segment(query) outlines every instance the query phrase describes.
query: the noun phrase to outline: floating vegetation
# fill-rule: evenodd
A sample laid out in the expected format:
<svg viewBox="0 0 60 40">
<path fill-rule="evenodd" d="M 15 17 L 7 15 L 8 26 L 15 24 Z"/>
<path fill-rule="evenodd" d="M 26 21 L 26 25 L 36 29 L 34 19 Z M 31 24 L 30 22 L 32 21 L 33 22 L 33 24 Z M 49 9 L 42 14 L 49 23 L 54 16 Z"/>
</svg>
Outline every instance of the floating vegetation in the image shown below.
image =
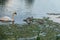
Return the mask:
<svg viewBox="0 0 60 40">
<path fill-rule="evenodd" d="M 37 38 L 39 36 L 40 38 L 40 40 L 56 40 L 56 35 L 60 34 L 60 30 L 59 32 L 60 28 L 60 24 L 52 21 L 53 20 L 49 20 L 49 18 L 45 18 L 39 19 L 34 18 L 33 23 L 29 24 L 31 25 L 25 24 L 21 25 L 19 24 L 13 24 L 15 25 L 9 24 L 10 25 L 6 24 L 8 25 L 2 25 L 4 24 L 0 25 L 0 39 L 5 39 L 9 40 L 7 39 L 15 40 L 21 38 L 31 38 L 32 37 Z M 39 24 L 37 21 L 40 20 L 44 20 L 43 24 Z M 15 38 L 16 39 L 11 39 L 11 38 Z M 38 34 L 39 32 L 39 35 Z"/>
</svg>

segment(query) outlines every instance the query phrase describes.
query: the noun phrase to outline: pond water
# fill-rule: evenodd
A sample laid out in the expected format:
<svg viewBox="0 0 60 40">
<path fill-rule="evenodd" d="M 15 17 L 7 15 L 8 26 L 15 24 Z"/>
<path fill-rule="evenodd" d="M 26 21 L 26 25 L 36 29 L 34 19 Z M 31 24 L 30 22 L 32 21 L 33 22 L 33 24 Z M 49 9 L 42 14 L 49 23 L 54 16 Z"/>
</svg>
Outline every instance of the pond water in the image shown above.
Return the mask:
<svg viewBox="0 0 60 40">
<path fill-rule="evenodd" d="M 23 20 L 24 19 L 28 17 L 33 16 L 34 18 L 38 18 L 47 17 L 47 16 L 51 17 L 51 19 L 57 22 L 59 22 L 60 19 L 56 19 L 55 17 L 57 16 L 50 16 L 46 14 L 49 13 L 60 13 L 60 0 L 1 0 L 0 3 L 0 17 L 7 16 L 12 17 L 12 14 L 15 10 L 17 14 L 15 17 L 15 23 L 21 24 L 24 23 Z"/>
</svg>

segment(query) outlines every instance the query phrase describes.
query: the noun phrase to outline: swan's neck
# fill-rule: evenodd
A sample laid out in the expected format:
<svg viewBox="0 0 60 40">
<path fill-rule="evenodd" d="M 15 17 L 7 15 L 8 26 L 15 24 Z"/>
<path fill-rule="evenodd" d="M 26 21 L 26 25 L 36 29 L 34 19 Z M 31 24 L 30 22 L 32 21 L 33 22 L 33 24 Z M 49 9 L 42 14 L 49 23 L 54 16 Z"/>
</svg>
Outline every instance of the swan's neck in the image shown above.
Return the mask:
<svg viewBox="0 0 60 40">
<path fill-rule="evenodd" d="M 14 21 L 14 13 L 12 16 L 12 21 Z"/>
<path fill-rule="evenodd" d="M 12 14 L 12 25 L 14 25 L 14 14 Z"/>
</svg>

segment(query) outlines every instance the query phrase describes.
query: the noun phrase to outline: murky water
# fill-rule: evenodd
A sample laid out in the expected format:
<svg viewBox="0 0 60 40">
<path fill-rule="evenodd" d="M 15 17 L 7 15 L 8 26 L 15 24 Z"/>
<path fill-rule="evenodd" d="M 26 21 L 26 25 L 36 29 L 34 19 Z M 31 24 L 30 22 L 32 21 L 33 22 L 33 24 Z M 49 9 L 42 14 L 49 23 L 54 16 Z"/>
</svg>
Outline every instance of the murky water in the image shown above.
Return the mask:
<svg viewBox="0 0 60 40">
<path fill-rule="evenodd" d="M 55 2 L 55 0 L 44 0 L 46 1 L 42 0 L 8 0 L 4 1 L 6 0 L 2 1 L 2 0 L 0 2 L 0 17 L 7 16 L 12 17 L 12 14 L 15 10 L 17 13 L 17 15 L 15 17 L 15 23 L 21 24 L 22 22 L 23 24 L 23 19 L 25 19 L 27 17 L 32 16 L 36 18 L 41 18 L 45 16 L 45 17 L 49 15 L 45 14 L 48 13 L 51 12 L 49 13 L 55 12 L 53 13 L 57 12 L 56 13 L 58 12 L 59 14 L 60 10 L 59 8 L 60 8 L 59 4 L 60 2 L 59 1 Z M 54 19 L 54 21 L 58 21 L 56 20 Z M 53 16 L 52 20 L 54 18 Z M 57 6 L 57 4 L 58 4 L 58 5 Z M 59 7 L 58 8 L 58 6 L 59 6 Z"/>
</svg>

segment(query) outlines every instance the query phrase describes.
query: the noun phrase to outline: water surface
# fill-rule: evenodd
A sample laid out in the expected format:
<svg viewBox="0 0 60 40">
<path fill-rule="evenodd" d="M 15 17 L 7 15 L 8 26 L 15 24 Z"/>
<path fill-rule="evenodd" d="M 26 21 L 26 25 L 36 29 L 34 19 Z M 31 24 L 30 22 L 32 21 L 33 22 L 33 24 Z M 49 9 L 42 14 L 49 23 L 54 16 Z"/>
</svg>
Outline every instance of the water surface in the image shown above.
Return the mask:
<svg viewBox="0 0 60 40">
<path fill-rule="evenodd" d="M 0 17 L 7 16 L 12 17 L 12 14 L 15 10 L 17 12 L 17 16 L 15 16 L 15 23 L 22 24 L 20 23 L 24 23 L 23 20 L 24 19 L 30 16 L 34 16 L 32 17 L 37 18 L 47 17 L 47 16 L 51 17 L 52 21 L 54 18 L 54 21 L 59 22 L 60 19 L 56 19 L 55 16 L 50 16 L 45 13 L 60 13 L 60 1 L 59 3 L 60 0 L 1 0 L 0 3 Z"/>
</svg>

